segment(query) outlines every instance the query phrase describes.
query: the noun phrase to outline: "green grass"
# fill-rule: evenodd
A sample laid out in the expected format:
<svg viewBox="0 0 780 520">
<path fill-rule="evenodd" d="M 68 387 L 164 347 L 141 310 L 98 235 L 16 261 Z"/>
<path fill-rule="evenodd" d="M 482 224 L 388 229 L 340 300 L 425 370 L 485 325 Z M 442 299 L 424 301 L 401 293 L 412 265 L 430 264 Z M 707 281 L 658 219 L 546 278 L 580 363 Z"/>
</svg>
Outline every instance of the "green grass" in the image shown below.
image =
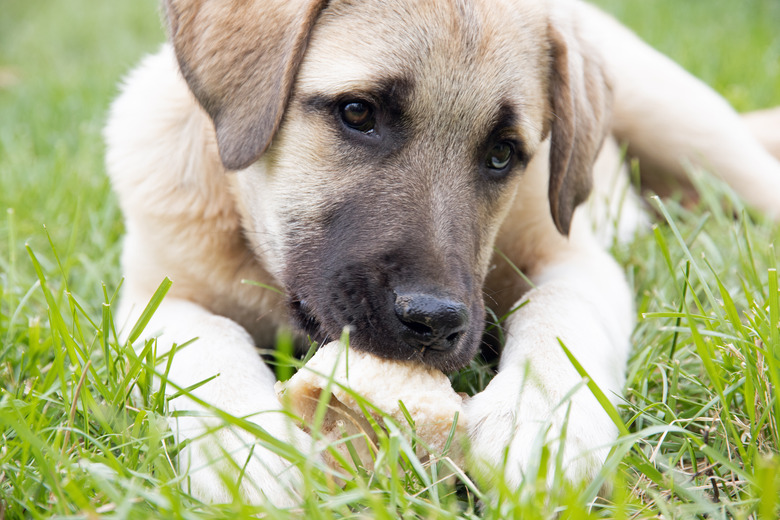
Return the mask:
<svg viewBox="0 0 780 520">
<path fill-rule="evenodd" d="M 165 427 L 165 398 L 150 387 L 155 354 L 151 343 L 140 357 L 116 339 L 109 313 L 121 280 L 118 268 L 122 223 L 103 171 L 100 131 L 118 79 L 145 52 L 155 49 L 163 37 L 154 0 L 103 2 L 2 0 L 0 19 L 0 209 L 0 326 L 0 519 L 49 517 L 218 518 L 259 512 L 237 501 L 225 506 L 205 506 L 188 496 L 175 472 L 175 447 Z M 748 217 L 726 188 L 705 180 L 701 206 L 690 211 L 664 200 L 655 231 L 616 251 L 636 292 L 638 316 L 625 403 L 619 410 L 625 428 L 600 479 L 582 490 L 558 485 L 548 495 L 532 478 L 516 493 L 500 485 L 490 488 L 461 476 L 453 482 L 438 482 L 448 463 L 420 466 L 409 444 L 395 434 L 380 438 L 380 470 L 373 474 L 354 472 L 342 491 L 302 454 L 287 452 L 304 469 L 307 501 L 300 512 L 266 510 L 269 518 L 553 518 L 777 518 L 780 489 L 780 399 L 780 341 L 776 243 L 780 230 L 756 216 Z M 742 110 L 780 104 L 780 3 L 770 0 L 600 1 L 641 34 L 718 89 Z M 485 385 L 488 371 L 477 366 L 461 373 L 461 384 Z M 255 431 L 263 443 L 274 441 Z"/>
</svg>

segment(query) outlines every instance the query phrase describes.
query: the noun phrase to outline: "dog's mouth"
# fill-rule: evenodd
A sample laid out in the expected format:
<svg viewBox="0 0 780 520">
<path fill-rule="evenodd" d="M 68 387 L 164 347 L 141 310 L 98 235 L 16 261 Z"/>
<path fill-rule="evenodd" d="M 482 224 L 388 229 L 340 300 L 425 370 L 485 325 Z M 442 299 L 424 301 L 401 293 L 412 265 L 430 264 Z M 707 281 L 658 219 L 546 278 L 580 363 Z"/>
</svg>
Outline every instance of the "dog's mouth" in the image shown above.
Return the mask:
<svg viewBox="0 0 780 520">
<path fill-rule="evenodd" d="M 360 309 L 348 309 L 337 301 L 315 301 L 291 290 L 287 303 L 292 324 L 309 340 L 323 345 L 331 341 L 340 339 L 345 329 L 349 330 L 350 345 L 354 348 L 385 358 L 418 362 L 448 372 L 455 371 L 468 363 L 478 347 L 484 321 L 481 309 L 472 309 L 472 324 L 442 335 L 425 324 L 398 321 L 396 315 L 392 313 L 392 319 L 381 319 L 375 307 L 383 307 L 377 301 L 371 306 L 364 298 Z M 320 307 L 332 310 L 323 313 Z"/>
<path fill-rule="evenodd" d="M 302 333 L 306 335 L 313 341 L 323 344 L 331 340 L 330 336 L 324 328 L 306 299 L 296 295 L 292 295 L 288 300 L 288 306 L 293 323 Z"/>
</svg>

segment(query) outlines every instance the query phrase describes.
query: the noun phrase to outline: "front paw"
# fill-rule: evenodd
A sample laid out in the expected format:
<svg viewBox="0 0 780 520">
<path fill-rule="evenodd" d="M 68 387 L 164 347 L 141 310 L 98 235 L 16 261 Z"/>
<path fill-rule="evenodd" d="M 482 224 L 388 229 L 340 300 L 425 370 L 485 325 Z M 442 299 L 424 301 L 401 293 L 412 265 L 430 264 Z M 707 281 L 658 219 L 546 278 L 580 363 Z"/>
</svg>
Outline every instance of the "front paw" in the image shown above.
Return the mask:
<svg viewBox="0 0 780 520">
<path fill-rule="evenodd" d="M 269 502 L 277 507 L 291 507 L 301 503 L 302 499 L 299 493 L 302 481 L 301 471 L 280 452 L 279 448 L 269 447 L 268 438 L 263 439 L 237 426 L 227 425 L 217 420 L 192 417 L 179 417 L 175 429 L 180 436 L 191 440 L 179 455 L 180 471 L 187 475 L 183 487 L 200 500 L 210 503 L 229 503 L 238 498 L 249 504 L 258 505 Z M 262 427 L 270 436 L 304 454 L 311 453 L 312 439 L 278 412 L 273 411 L 260 414 Z"/>
<path fill-rule="evenodd" d="M 466 402 L 464 411 L 469 425 L 469 471 L 483 482 L 494 485 L 502 474 L 506 483 L 510 488 L 519 488 L 525 479 L 543 479 L 552 483 L 558 466 L 566 479 L 575 483 L 592 479 L 601 467 L 617 434 L 617 428 L 590 392 L 578 378 L 565 381 L 544 381 L 529 371 L 520 369 L 505 369 L 496 376 L 486 389 Z M 569 392 L 578 387 L 574 393 Z"/>
</svg>

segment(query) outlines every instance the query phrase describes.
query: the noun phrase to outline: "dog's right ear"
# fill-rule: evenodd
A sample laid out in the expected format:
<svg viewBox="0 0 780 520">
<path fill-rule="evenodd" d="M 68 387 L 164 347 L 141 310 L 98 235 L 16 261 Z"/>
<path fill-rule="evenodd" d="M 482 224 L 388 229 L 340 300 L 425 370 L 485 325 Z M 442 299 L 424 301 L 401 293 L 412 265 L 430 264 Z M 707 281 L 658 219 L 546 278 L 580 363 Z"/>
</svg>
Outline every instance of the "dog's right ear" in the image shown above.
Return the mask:
<svg viewBox="0 0 780 520">
<path fill-rule="evenodd" d="M 228 170 L 242 169 L 256 161 L 267 148 L 280 123 L 289 98 L 296 72 L 303 56 L 311 29 L 327 0 L 163 0 L 170 35 L 181 71 L 195 97 L 210 116 L 215 126 L 220 158 Z"/>
<path fill-rule="evenodd" d="M 610 84 L 596 52 L 588 51 L 570 22 L 559 27 L 552 23 L 548 27 L 551 57 L 550 95 L 551 115 L 551 136 L 549 198 L 552 217 L 557 228 L 561 234 L 568 235 L 574 211 L 589 195 L 592 183 L 592 168 L 605 137 L 609 130 L 612 95 Z"/>
</svg>

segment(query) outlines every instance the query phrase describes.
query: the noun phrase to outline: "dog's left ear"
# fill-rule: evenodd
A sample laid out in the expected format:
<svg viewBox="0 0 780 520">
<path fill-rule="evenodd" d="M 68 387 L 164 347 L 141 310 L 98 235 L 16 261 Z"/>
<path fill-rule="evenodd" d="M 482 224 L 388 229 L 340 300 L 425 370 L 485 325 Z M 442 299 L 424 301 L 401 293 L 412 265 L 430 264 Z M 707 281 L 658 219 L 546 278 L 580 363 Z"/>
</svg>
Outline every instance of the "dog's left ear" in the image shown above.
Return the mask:
<svg viewBox="0 0 780 520">
<path fill-rule="evenodd" d="M 612 95 L 610 86 L 597 54 L 583 51 L 584 44 L 576 35 L 576 28 L 560 30 L 552 22 L 548 26 L 551 56 L 550 92 L 551 119 L 549 123 L 551 135 L 549 193 L 550 208 L 555 225 L 561 234 L 568 235 L 574 210 L 589 196 L 592 184 L 592 168 L 609 128 Z"/>
<path fill-rule="evenodd" d="M 164 0 L 164 8 L 170 35 L 182 73 L 195 97 L 214 122 L 220 157 L 225 167 L 230 170 L 242 169 L 256 161 L 267 148 L 280 123 L 314 23 L 327 0 Z"/>
</svg>

